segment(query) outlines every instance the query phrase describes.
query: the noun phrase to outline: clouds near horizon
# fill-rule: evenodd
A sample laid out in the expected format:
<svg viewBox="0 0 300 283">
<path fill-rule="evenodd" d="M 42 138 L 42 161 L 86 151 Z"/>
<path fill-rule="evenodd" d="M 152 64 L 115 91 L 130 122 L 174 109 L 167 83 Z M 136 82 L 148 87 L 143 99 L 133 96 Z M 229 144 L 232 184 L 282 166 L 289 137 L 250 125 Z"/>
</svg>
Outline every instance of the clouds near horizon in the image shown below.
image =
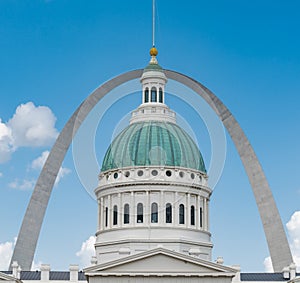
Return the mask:
<svg viewBox="0 0 300 283">
<path fill-rule="evenodd" d="M 10 261 L 12 256 L 13 250 L 16 241 L 16 237 L 13 242 L 8 241 L 4 243 L 0 243 L 0 270 L 8 270 Z"/>
<path fill-rule="evenodd" d="M 296 211 L 292 216 L 286 225 L 290 239 L 290 243 L 294 261 L 297 267 L 297 270 L 300 271 L 300 211 Z"/>
<path fill-rule="evenodd" d="M 90 236 L 86 241 L 82 243 L 81 248 L 76 254 L 77 257 L 79 258 L 81 266 L 84 267 L 89 266 L 91 263 L 91 257 L 95 255 L 95 249 L 94 245 L 96 240 L 96 237 L 94 236 Z"/>
</svg>

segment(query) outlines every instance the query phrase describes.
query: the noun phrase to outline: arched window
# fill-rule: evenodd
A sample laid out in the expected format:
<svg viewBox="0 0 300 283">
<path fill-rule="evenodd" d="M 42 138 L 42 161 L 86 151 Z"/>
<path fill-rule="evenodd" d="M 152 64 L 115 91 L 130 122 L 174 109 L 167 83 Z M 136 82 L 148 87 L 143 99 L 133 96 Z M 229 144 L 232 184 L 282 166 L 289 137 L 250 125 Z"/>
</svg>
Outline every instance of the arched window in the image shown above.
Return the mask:
<svg viewBox="0 0 300 283">
<path fill-rule="evenodd" d="M 184 222 L 185 219 L 184 212 L 184 206 L 185 205 L 181 204 L 179 206 L 179 224 L 184 224 L 185 220 Z"/>
<path fill-rule="evenodd" d="M 156 97 L 157 93 L 157 91 L 155 87 L 152 87 L 151 92 L 151 102 L 156 102 L 157 101 Z"/>
<path fill-rule="evenodd" d="M 147 87 L 145 90 L 144 97 L 144 101 L 145 103 L 149 102 L 149 90 Z"/>
<path fill-rule="evenodd" d="M 113 225 L 117 225 L 118 219 L 118 210 L 117 205 L 114 205 L 113 210 Z"/>
<path fill-rule="evenodd" d="M 143 223 L 143 205 L 142 203 L 138 203 L 137 208 L 137 223 Z"/>
<path fill-rule="evenodd" d="M 159 102 L 162 103 L 163 103 L 163 92 L 161 87 L 159 90 Z"/>
<path fill-rule="evenodd" d="M 172 205 L 169 203 L 167 203 L 166 206 L 166 223 L 172 223 Z"/>
<path fill-rule="evenodd" d="M 192 204 L 191 209 L 191 225 L 195 225 L 195 208 Z"/>
<path fill-rule="evenodd" d="M 124 207 L 124 224 L 128 224 L 129 222 L 129 214 L 130 216 L 129 211 L 129 204 L 125 204 Z"/>
<path fill-rule="evenodd" d="M 200 207 L 200 226 L 202 229 L 203 225 L 203 214 L 202 207 Z"/>
<path fill-rule="evenodd" d="M 158 207 L 157 203 L 152 203 L 151 206 L 151 223 L 158 223 Z"/>
<path fill-rule="evenodd" d="M 108 224 L 108 207 L 106 207 L 105 210 L 105 225 L 107 228 Z"/>
</svg>

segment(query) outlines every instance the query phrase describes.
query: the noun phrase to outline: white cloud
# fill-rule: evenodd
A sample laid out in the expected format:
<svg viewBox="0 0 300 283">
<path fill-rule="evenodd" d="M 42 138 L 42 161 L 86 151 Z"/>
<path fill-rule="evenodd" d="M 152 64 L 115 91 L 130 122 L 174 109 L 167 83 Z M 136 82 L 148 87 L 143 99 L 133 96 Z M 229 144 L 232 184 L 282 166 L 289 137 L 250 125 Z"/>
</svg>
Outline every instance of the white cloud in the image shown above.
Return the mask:
<svg viewBox="0 0 300 283">
<path fill-rule="evenodd" d="M 3 173 L 1 171 L 0 174 L 0 178 L 3 177 Z"/>
<path fill-rule="evenodd" d="M 4 122 L 3 124 L 1 118 L 0 120 L 0 163 L 3 163 L 9 160 L 12 153 L 15 149 L 13 145 L 12 131 L 11 130 Z"/>
<path fill-rule="evenodd" d="M 38 147 L 51 145 L 58 135 L 58 131 L 55 127 L 56 118 L 49 107 L 41 106 L 36 106 L 31 102 L 19 105 L 16 110 L 14 115 L 7 123 L 3 123 L 0 118 L 0 163 L 4 163 L 10 159 L 12 153 L 20 147 Z"/>
<path fill-rule="evenodd" d="M 269 257 L 265 258 L 264 262 L 265 272 L 274 272 L 273 269 L 271 258 L 272 257 Z"/>
<path fill-rule="evenodd" d="M 21 180 L 15 179 L 14 181 L 8 184 L 10 188 L 11 188 L 24 191 L 32 190 L 33 189 L 35 184 L 35 180 L 26 180 L 28 179 Z"/>
<path fill-rule="evenodd" d="M 40 156 L 34 160 L 33 160 L 31 164 L 31 168 L 37 170 L 41 170 L 43 167 L 48 157 L 49 153 L 49 151 L 46 151 L 42 152 L 41 156 Z"/>
<path fill-rule="evenodd" d="M 67 168 L 61 167 L 59 171 L 56 179 L 55 184 L 56 186 L 60 181 L 60 180 L 71 172 L 71 170 Z"/>
<path fill-rule="evenodd" d="M 56 118 L 50 109 L 50 108 L 43 106 L 35 106 L 32 102 L 28 102 L 28 103 L 18 106 L 14 115 L 8 122 L 7 124 L 12 130 L 12 134 L 15 147 L 28 146 L 32 147 L 45 146 L 50 145 L 54 141 L 58 134 L 58 133 L 55 127 Z"/>
<path fill-rule="evenodd" d="M 37 170 L 41 170 L 43 167 L 48 157 L 49 153 L 49 151 L 44 151 L 39 157 L 32 161 L 31 166 L 31 168 Z M 62 178 L 71 172 L 71 170 L 67 168 L 61 167 L 59 171 L 56 179 L 55 184 L 56 185 L 59 183 Z"/>
<path fill-rule="evenodd" d="M 287 224 L 286 225 L 287 228 L 290 241 L 290 245 L 293 256 L 294 261 L 297 267 L 297 271 L 300 271 L 300 211 L 296 211 L 291 217 Z M 264 261 L 265 271 L 268 272 L 273 272 L 273 269 L 270 256 L 269 258 L 268 256 Z"/>
<path fill-rule="evenodd" d="M 288 233 L 290 237 L 291 243 L 291 247 L 295 263 L 296 263 L 297 269 L 298 270 L 300 270 L 300 211 L 296 211 L 286 225 L 288 230 Z"/>
<path fill-rule="evenodd" d="M 89 239 L 82 243 L 81 249 L 76 254 L 77 258 L 78 256 L 83 267 L 90 266 L 91 264 L 91 257 L 95 255 L 95 250 L 94 246 L 96 238 L 95 236 L 90 236 Z"/>
<path fill-rule="evenodd" d="M 9 269 L 9 266 L 10 262 L 17 239 L 17 237 L 15 237 L 13 242 L 8 241 L 4 243 L 0 243 L 0 270 L 5 271 Z M 40 265 L 41 267 L 42 262 L 40 261 L 36 263 L 33 261 L 31 271 L 40 270 Z"/>
<path fill-rule="evenodd" d="M 14 240 L 14 242 L 10 242 L 8 241 L 4 243 L 0 243 L 0 270 L 8 270 L 10 262 L 10 260 L 12 256 L 13 250 L 16 241 L 16 237 Z"/>
</svg>

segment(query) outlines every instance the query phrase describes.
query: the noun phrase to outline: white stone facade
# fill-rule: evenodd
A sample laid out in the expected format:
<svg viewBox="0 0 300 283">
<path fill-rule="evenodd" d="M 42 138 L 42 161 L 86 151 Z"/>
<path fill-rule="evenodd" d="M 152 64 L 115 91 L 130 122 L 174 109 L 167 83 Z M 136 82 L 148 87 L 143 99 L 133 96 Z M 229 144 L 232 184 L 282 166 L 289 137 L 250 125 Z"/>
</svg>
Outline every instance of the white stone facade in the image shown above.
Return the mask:
<svg viewBox="0 0 300 283">
<path fill-rule="evenodd" d="M 98 200 L 99 218 L 96 244 L 95 244 L 98 263 L 102 263 L 129 255 L 155 248 L 160 246 L 186 254 L 191 255 L 207 260 L 211 260 L 211 251 L 212 247 L 209 230 L 209 199 L 212 191 L 207 187 L 207 176 L 202 172 L 185 168 L 133 167 L 101 173 L 99 186 L 95 191 Z"/>
</svg>

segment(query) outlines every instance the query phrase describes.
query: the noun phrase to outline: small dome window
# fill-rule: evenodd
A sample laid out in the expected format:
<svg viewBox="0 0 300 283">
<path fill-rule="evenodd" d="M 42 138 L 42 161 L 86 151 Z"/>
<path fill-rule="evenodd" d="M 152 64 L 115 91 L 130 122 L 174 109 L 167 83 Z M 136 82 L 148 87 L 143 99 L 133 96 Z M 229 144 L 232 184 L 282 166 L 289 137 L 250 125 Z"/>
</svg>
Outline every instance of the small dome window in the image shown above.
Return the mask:
<svg viewBox="0 0 300 283">
<path fill-rule="evenodd" d="M 139 177 L 143 176 L 143 171 L 141 170 L 140 169 L 137 173 Z"/>
<path fill-rule="evenodd" d="M 138 203 L 137 208 L 137 223 L 143 223 L 143 205 L 142 203 Z"/>
<path fill-rule="evenodd" d="M 130 172 L 128 171 L 126 171 L 124 175 L 126 175 L 124 176 L 128 178 L 130 176 Z"/>
<path fill-rule="evenodd" d="M 157 89 L 154 87 L 152 87 L 151 92 L 151 102 L 157 102 Z"/>
<path fill-rule="evenodd" d="M 124 224 L 129 224 L 130 215 L 129 210 L 129 204 L 125 204 L 124 207 Z"/>
<path fill-rule="evenodd" d="M 163 92 L 161 87 L 159 90 L 159 102 L 162 103 L 163 103 Z"/>
<path fill-rule="evenodd" d="M 185 220 L 184 210 L 184 206 L 185 205 L 181 204 L 179 206 L 179 224 L 183 224 L 185 223 L 184 219 Z"/>
<path fill-rule="evenodd" d="M 195 174 L 193 173 L 191 173 L 191 178 L 194 179 L 195 178 Z"/>
<path fill-rule="evenodd" d="M 166 206 L 166 223 L 172 223 L 172 205 L 169 203 L 167 203 Z"/>
<path fill-rule="evenodd" d="M 158 223 L 158 207 L 157 202 L 156 204 L 155 202 L 151 204 L 151 223 Z"/>
<path fill-rule="evenodd" d="M 144 94 L 144 101 L 145 103 L 149 102 L 149 90 L 150 89 L 146 88 Z"/>
<path fill-rule="evenodd" d="M 156 170 L 152 170 L 152 172 L 151 172 L 153 176 L 157 176 L 158 175 L 158 171 Z"/>
<path fill-rule="evenodd" d="M 201 206 L 200 209 L 200 216 L 199 214 L 200 218 L 200 228 L 204 227 L 203 226 L 203 210 Z"/>
<path fill-rule="evenodd" d="M 118 215 L 118 210 L 117 205 L 114 205 L 113 210 L 113 225 L 117 225 Z"/>
<path fill-rule="evenodd" d="M 114 173 L 114 179 L 117 179 L 118 177 L 118 173 Z"/>
<path fill-rule="evenodd" d="M 169 169 L 168 171 L 167 169 L 166 174 L 168 177 L 171 177 L 172 173 Z"/>
<path fill-rule="evenodd" d="M 191 225 L 195 225 L 195 208 L 192 204 L 191 209 Z"/>
</svg>

